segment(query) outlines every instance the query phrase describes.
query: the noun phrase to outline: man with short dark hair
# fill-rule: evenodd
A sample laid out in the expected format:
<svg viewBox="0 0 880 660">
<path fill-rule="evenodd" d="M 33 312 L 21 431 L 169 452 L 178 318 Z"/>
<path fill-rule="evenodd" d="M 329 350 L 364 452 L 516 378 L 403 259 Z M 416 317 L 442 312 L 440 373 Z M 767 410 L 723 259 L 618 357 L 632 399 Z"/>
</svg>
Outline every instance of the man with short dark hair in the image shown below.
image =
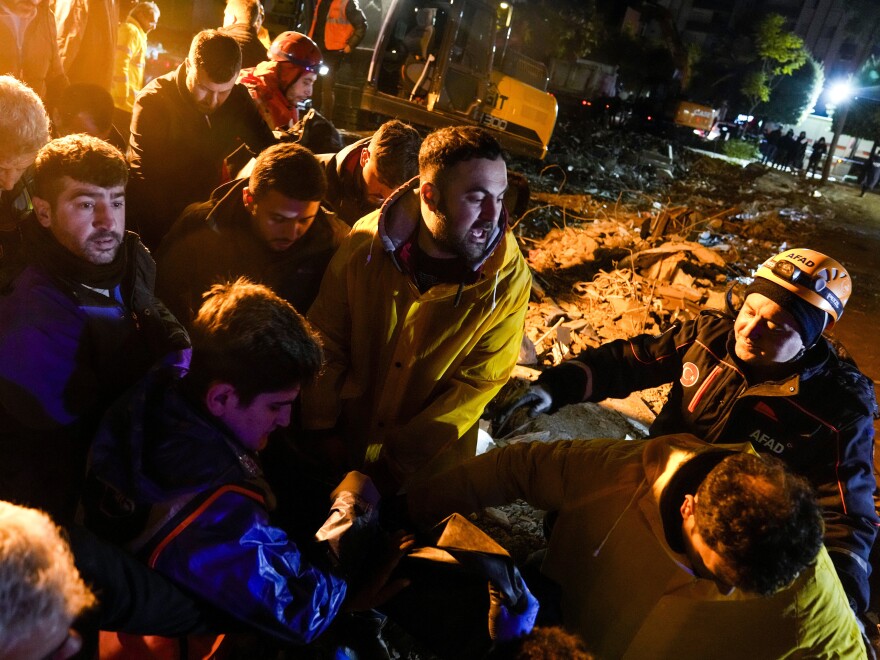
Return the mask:
<svg viewBox="0 0 880 660">
<path fill-rule="evenodd" d="M 271 147 L 259 155 L 249 178 L 234 181 L 217 188 L 208 201 L 189 207 L 170 231 L 157 254 L 157 292 L 180 320 L 187 322 L 192 319 L 201 302 L 202 295 L 215 283 L 242 276 L 267 285 L 304 314 L 315 298 L 327 264 L 349 228 L 319 205 L 327 185 L 323 170 L 313 154 L 297 143 L 283 143 Z"/>
<path fill-rule="evenodd" d="M 507 380 L 518 356 L 530 288 L 530 272 L 509 229 L 502 199 L 508 183 L 506 165 L 500 145 L 487 132 L 475 127 L 448 127 L 429 134 L 419 153 L 419 177 L 396 191 L 380 208 L 359 222 L 332 259 L 309 317 L 322 334 L 328 363 L 315 385 L 303 392 L 303 427 L 323 439 L 315 444 L 331 452 L 339 449 L 351 467 L 367 471 L 387 494 L 474 455 L 478 421 L 483 409 Z"/>
<path fill-rule="evenodd" d="M 224 14 L 223 25 L 219 31 L 232 37 L 239 44 L 242 54 L 242 69 L 251 68 L 267 59 L 267 48 L 260 40 L 258 34 L 258 27 L 262 19 L 262 6 L 260 0 L 227 0 Z"/>
<path fill-rule="evenodd" d="M 100 418 L 111 402 L 155 365 L 186 363 L 190 339 L 183 329 L 152 293 L 156 265 L 134 233 L 125 231 L 125 186 L 128 172 L 124 155 L 104 141 L 87 135 L 71 135 L 48 142 L 37 154 L 35 168 L 34 214 L 21 226 L 28 265 L 13 282 L 11 291 L 0 300 L 0 497 L 44 510 L 67 529 L 80 572 L 100 597 L 94 624 L 109 629 L 172 635 L 190 632 L 202 625 L 201 607 L 160 576 L 144 568 L 116 548 L 107 546 L 72 523 L 80 500 L 88 451 Z"/>
<path fill-rule="evenodd" d="M 186 205 L 207 199 L 215 188 L 230 177 L 224 171 L 224 160 L 242 141 L 254 156 L 277 141 L 263 121 L 244 87 L 236 83 L 241 64 L 241 52 L 235 39 L 215 30 L 205 30 L 194 36 L 187 59 L 175 71 L 151 81 L 136 99 L 132 118 L 129 155 L 133 178 L 129 188 L 129 219 L 135 223 L 145 244 L 154 250 Z"/>
<path fill-rule="evenodd" d="M 355 535 L 377 516 L 375 490 L 364 476 L 352 473 L 337 489 L 330 520 L 316 535 L 326 546 L 294 539 L 292 530 L 279 528 L 270 516 L 275 498 L 262 474 L 259 456 L 274 429 L 288 426 L 299 389 L 321 369 L 322 353 L 315 334 L 294 308 L 265 287 L 242 280 L 214 285 L 192 325 L 193 353 L 189 370 L 155 370 L 110 410 L 94 442 L 90 471 L 100 494 L 89 509 L 92 523 L 105 534 L 124 543 L 152 567 L 245 624 L 289 643 L 310 643 L 327 628 L 345 602 L 346 609 L 358 609 L 357 589 L 349 588 L 346 572 L 365 557 L 352 556 L 339 537 Z M 400 534 L 385 576 L 413 541 Z M 381 592 L 375 584 L 360 594 Z"/>
<path fill-rule="evenodd" d="M 88 445 L 101 413 L 110 402 L 162 358 L 176 360 L 188 345 L 187 334 L 153 295 L 154 263 L 134 233 L 125 231 L 125 185 L 129 171 L 122 153 L 101 140 L 86 135 L 73 135 L 51 141 L 37 155 L 35 169 L 34 215 L 22 225 L 27 266 L 13 282 L 11 292 L 0 299 L 0 444 L 5 458 L 0 463 L 0 496 L 47 510 L 63 522 L 71 519 L 76 509 Z"/>
<path fill-rule="evenodd" d="M 641 441 L 598 440 L 522 443 L 491 451 L 410 489 L 406 498 L 412 519 L 430 525 L 454 511 L 465 513 L 522 499 L 543 510 L 559 511 L 540 571 L 560 588 L 564 626 L 582 636 L 599 658 L 739 658 L 746 657 L 779 658 L 789 657 L 864 658 L 865 651 L 859 627 L 823 543 L 823 516 L 808 481 L 788 471 L 778 459 L 729 451 L 684 434 Z"/>
<path fill-rule="evenodd" d="M 572 403 L 625 397 L 634 391 L 667 383 L 672 385 L 667 401 L 649 429 L 652 436 L 686 432 L 713 443 L 751 440 L 756 450 L 777 456 L 814 485 L 825 515 L 827 548 L 856 613 L 863 614 L 870 603 L 869 557 L 880 520 L 875 509 L 874 426 L 877 404 L 872 381 L 822 334 L 840 319 L 852 291 L 852 279 L 842 263 L 824 254 L 805 248 L 790 248 L 762 263 L 738 310 L 705 310 L 695 319 L 678 324 L 659 335 L 645 334 L 591 348 L 542 374 L 513 406 L 531 408 L 532 415 Z"/>
<path fill-rule="evenodd" d="M 379 207 L 392 192 L 418 174 L 418 155 L 421 139 L 417 131 L 412 127 L 398 120 L 387 121 L 370 137 L 357 141 L 336 154 L 322 154 L 317 156 L 324 166 L 327 175 L 328 189 L 323 202 L 351 227 L 361 218 Z"/>
</svg>

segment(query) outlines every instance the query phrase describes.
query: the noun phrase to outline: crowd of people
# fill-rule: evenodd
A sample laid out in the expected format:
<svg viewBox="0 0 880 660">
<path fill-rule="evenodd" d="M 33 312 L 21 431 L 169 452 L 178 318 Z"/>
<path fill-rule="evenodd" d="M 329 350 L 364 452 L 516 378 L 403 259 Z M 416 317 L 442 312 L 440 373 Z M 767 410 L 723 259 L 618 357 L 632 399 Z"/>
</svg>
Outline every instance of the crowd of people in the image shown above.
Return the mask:
<svg viewBox="0 0 880 660">
<path fill-rule="evenodd" d="M 331 123 L 303 107 L 319 80 L 332 107 L 332 71 L 362 37 L 365 24 L 356 0 L 319 1 L 308 33 L 264 34 L 259 0 L 229 0 L 222 28 L 197 33 L 180 67 L 143 85 L 145 42 L 161 15 L 155 2 L 138 2 L 121 24 L 116 3 L 55 0 L 54 15 L 44 0 L 0 0 L 0 279 L 0 658 L 248 657 L 389 658 L 381 629 L 388 618 L 440 657 L 775 657 L 862 658 L 868 650 L 862 618 L 869 606 L 870 553 L 880 521 L 874 508 L 873 427 L 877 406 L 871 381 L 822 333 L 840 320 L 853 287 L 844 265 L 809 249 L 788 249 L 760 266 L 740 308 L 706 312 L 661 334 L 608 343 L 546 372 L 506 414 L 525 407 L 532 414 L 671 382 L 669 398 L 644 441 L 613 439 L 516 444 L 475 457 L 479 418 L 509 377 L 519 355 L 531 285 L 531 273 L 510 227 L 509 212 L 527 202 L 523 183 L 508 175 L 505 153 L 490 131 L 454 125 L 424 134 L 396 119 L 347 147 Z M 519 498 L 546 512 L 547 551 L 522 567 L 463 515 Z"/>
<path fill-rule="evenodd" d="M 828 148 L 825 138 L 821 137 L 817 140 L 813 141 L 808 138 L 805 131 L 801 131 L 796 137 L 793 129 L 788 129 L 783 135 L 783 126 L 777 126 L 771 130 L 766 130 L 759 145 L 762 164 L 769 164 L 772 168 L 784 171 L 791 171 L 797 174 L 803 173 L 807 176 L 820 174 Z M 808 145 L 811 149 L 805 169 L 804 164 Z"/>
</svg>

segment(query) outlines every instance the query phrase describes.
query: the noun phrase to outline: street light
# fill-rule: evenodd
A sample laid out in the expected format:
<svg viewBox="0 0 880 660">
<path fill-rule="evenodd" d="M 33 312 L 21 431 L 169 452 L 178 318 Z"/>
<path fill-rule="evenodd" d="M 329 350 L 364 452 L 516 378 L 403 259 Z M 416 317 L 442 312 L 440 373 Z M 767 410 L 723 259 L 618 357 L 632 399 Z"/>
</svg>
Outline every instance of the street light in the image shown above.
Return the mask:
<svg viewBox="0 0 880 660">
<path fill-rule="evenodd" d="M 850 106 L 849 102 L 854 92 L 850 79 L 846 79 L 835 83 L 829 87 L 826 93 L 827 105 L 832 105 L 836 106 L 835 113 L 839 110 L 841 112 L 839 120 L 833 134 L 833 136 L 823 168 L 820 185 L 827 182 L 839 140 L 842 134 Z"/>
</svg>

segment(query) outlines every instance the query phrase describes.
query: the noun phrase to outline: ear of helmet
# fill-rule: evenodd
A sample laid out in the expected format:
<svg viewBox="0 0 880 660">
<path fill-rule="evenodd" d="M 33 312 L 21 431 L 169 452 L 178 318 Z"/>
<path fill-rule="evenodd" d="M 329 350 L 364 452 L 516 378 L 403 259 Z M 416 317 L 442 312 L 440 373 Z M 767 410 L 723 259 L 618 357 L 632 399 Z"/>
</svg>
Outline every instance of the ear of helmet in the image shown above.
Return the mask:
<svg viewBox="0 0 880 660">
<path fill-rule="evenodd" d="M 847 271 L 840 262 L 824 254 L 813 250 L 801 248 L 792 248 L 772 257 L 763 263 L 754 274 L 756 278 L 760 277 L 775 283 L 796 295 L 807 303 L 827 313 L 830 317 L 827 325 L 829 329 L 841 316 L 852 291 L 852 281 Z"/>
</svg>

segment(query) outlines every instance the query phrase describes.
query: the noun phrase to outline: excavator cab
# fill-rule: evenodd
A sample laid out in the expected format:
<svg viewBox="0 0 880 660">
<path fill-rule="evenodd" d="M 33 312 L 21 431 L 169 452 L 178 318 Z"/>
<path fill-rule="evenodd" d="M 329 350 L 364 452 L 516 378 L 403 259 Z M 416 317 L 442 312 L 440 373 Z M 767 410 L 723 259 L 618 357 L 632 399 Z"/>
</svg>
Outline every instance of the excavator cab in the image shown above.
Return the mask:
<svg viewBox="0 0 880 660">
<path fill-rule="evenodd" d="M 458 0 L 451 2 L 436 0 L 392 0 L 386 13 L 373 51 L 366 83 L 362 89 L 360 108 L 381 115 L 395 117 L 430 128 L 456 124 L 477 124 L 493 131 L 504 147 L 514 152 L 543 158 L 556 120 L 556 101 L 546 90 L 546 68 L 519 55 L 515 67 L 522 69 L 524 62 L 538 72 L 529 82 L 518 78 L 516 70 L 502 72 L 496 59 L 505 51 L 497 45 L 505 46 L 511 9 L 487 0 Z M 542 69 L 544 90 L 533 85 L 542 83 Z"/>
</svg>

